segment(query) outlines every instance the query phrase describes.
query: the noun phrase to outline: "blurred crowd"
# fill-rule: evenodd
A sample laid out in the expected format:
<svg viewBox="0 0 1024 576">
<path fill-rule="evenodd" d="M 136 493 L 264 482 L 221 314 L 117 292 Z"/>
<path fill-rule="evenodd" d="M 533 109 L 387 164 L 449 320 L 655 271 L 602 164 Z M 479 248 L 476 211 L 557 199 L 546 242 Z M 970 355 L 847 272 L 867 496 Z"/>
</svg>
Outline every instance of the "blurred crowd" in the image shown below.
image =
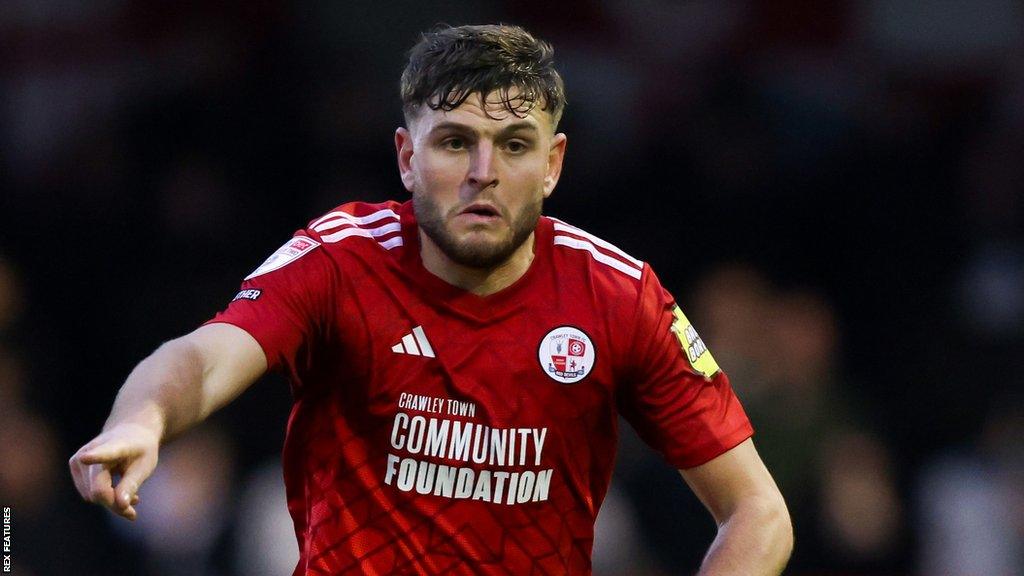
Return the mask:
<svg viewBox="0 0 1024 576">
<path fill-rule="evenodd" d="M 78 500 L 64 462 L 99 430 L 120 384 L 131 368 L 162 341 L 193 329 L 227 303 L 242 278 L 297 228 L 342 201 L 405 199 L 394 163 L 392 134 L 401 121 L 397 86 L 406 48 L 433 25 L 504 21 L 520 24 L 553 43 L 570 102 L 561 128 L 570 136 L 565 174 L 545 210 L 611 241 L 655 266 L 730 377 L 754 424 L 758 448 L 787 498 L 795 524 L 796 546 L 788 575 L 1024 576 L 1024 173 L 1024 5 L 1014 0 L 941 1 L 567 0 L 553 10 L 550 2 L 214 2 L 5 0 L 0 14 L 0 505 L 13 508 L 15 569 L 18 574 L 213 576 L 289 574 L 298 554 L 284 502 L 279 453 L 290 402 L 286 382 L 269 377 L 204 425 L 165 447 L 157 472 L 141 492 L 140 519 L 134 525 Z M 598 521 L 595 574 L 673 574 L 694 571 L 716 527 L 680 479 L 624 426 L 615 479 Z"/>
</svg>

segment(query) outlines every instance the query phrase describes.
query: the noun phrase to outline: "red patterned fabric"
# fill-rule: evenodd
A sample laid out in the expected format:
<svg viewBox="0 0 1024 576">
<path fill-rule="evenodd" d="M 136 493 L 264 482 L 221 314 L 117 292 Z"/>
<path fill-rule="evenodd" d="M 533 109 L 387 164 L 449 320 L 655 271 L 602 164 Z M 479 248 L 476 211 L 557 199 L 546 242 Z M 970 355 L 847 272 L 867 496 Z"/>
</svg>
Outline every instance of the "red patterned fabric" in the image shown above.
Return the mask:
<svg viewBox="0 0 1024 576">
<path fill-rule="evenodd" d="M 722 372 L 707 378 L 693 369 L 673 329 L 673 301 L 649 267 L 595 237 L 557 220 L 543 217 L 535 231 L 535 258 L 527 273 L 504 291 L 483 298 L 452 286 L 429 273 L 420 262 L 417 227 L 410 203 L 345 204 L 296 233 L 302 244 L 289 243 L 243 283 L 243 289 L 260 291 L 258 299 L 236 299 L 210 322 L 229 322 L 249 332 L 264 348 L 270 368 L 289 374 L 295 399 L 284 448 L 284 474 L 301 557 L 294 575 L 383 574 L 590 574 L 594 521 L 610 480 L 617 438 L 616 417 L 621 412 L 673 467 L 685 468 L 704 463 L 748 438 L 753 430 Z"/>
</svg>

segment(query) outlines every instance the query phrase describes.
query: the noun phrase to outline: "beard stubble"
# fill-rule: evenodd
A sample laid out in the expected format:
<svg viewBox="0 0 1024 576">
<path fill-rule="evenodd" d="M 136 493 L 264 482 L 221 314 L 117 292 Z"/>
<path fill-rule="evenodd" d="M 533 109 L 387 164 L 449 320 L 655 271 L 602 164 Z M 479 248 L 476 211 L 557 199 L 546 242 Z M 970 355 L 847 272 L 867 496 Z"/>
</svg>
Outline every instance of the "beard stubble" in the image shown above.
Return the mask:
<svg viewBox="0 0 1024 576">
<path fill-rule="evenodd" d="M 481 269 L 496 268 L 508 260 L 512 255 L 529 237 L 534 230 L 540 217 L 543 203 L 542 198 L 527 205 L 516 215 L 501 214 L 510 223 L 511 233 L 500 241 L 491 243 L 485 242 L 459 241 L 447 226 L 447 215 L 442 213 L 437 204 L 427 194 L 413 194 L 413 208 L 419 226 L 447 257 L 457 264 L 471 268 Z M 456 214 L 462 207 L 457 207 L 448 213 Z"/>
</svg>

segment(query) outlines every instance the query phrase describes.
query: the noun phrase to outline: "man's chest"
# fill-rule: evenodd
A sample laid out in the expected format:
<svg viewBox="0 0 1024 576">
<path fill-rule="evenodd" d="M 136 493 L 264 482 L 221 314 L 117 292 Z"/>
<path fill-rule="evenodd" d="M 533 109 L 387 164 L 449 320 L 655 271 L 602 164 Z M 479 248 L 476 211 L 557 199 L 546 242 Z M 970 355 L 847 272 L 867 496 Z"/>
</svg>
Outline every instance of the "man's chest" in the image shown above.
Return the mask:
<svg viewBox="0 0 1024 576">
<path fill-rule="evenodd" d="M 615 333 L 592 301 L 583 298 L 535 297 L 491 309 L 480 303 L 472 312 L 439 304 L 428 296 L 410 289 L 363 291 L 342 310 L 348 321 L 343 328 L 343 355 L 352 375 L 358 375 L 369 413 L 391 414 L 396 406 L 415 406 L 426 412 L 459 417 L 473 415 L 492 426 L 506 426 L 593 417 L 607 417 L 615 384 Z"/>
</svg>

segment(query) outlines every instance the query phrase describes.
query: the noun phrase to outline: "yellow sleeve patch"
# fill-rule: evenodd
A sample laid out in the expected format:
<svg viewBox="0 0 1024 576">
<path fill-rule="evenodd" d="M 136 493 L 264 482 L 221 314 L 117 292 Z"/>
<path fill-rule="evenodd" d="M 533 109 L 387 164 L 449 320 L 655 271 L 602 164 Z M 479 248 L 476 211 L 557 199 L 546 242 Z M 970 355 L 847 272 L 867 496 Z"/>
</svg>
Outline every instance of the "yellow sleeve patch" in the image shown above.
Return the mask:
<svg viewBox="0 0 1024 576">
<path fill-rule="evenodd" d="M 710 378 L 720 371 L 719 366 L 706 346 L 678 305 L 675 305 L 672 310 L 674 320 L 671 326 L 671 330 L 676 336 L 682 349 L 685 353 L 689 362 L 695 371 L 702 374 L 706 378 Z"/>
</svg>

